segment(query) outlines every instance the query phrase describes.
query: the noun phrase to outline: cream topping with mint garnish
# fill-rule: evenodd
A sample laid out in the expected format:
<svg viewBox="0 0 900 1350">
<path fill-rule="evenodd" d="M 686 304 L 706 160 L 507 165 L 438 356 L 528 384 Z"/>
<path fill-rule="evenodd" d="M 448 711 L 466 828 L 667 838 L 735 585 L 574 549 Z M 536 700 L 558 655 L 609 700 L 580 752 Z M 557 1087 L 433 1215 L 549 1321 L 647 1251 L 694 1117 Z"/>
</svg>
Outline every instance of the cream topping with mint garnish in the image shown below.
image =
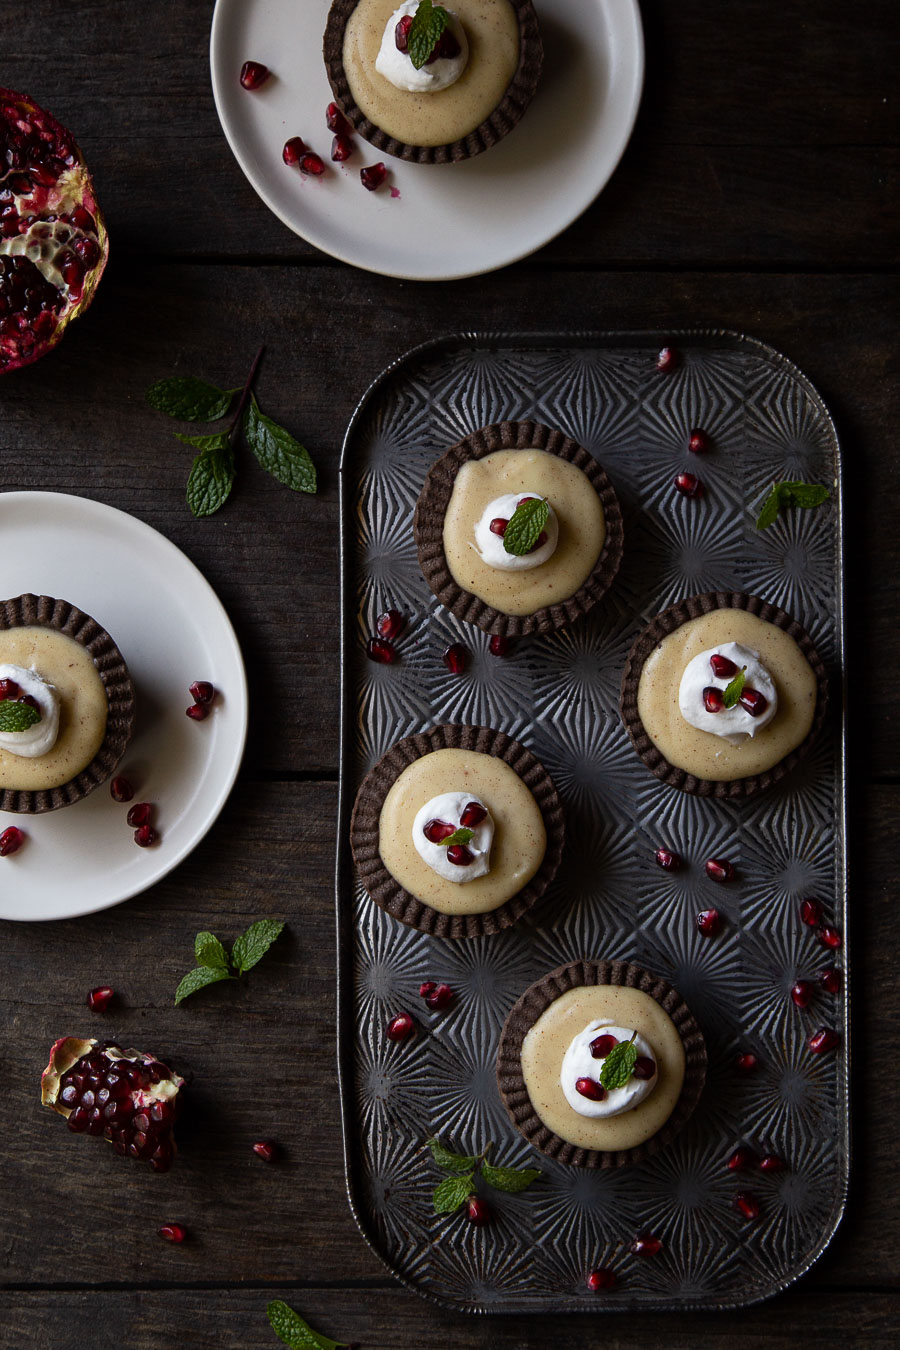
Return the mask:
<svg viewBox="0 0 900 1350">
<path fill-rule="evenodd" d="M 475 542 L 481 558 L 491 567 L 505 571 L 525 571 L 542 565 L 551 558 L 557 547 L 559 532 L 558 520 L 549 502 L 536 494 L 507 493 L 489 502 L 475 526 Z M 534 537 L 534 544 L 522 551 L 515 539 L 519 520 L 532 502 L 542 503 L 546 509 L 546 520 L 542 511 L 540 519 L 524 541 L 527 546 Z"/>
<path fill-rule="evenodd" d="M 494 824 L 486 804 L 471 793 L 450 791 L 431 798 L 417 812 L 412 829 L 413 842 L 419 855 L 437 875 L 454 884 L 468 883 L 490 872 Z"/>
<path fill-rule="evenodd" d="M 401 36 L 405 48 L 398 47 L 398 25 L 405 19 L 416 20 L 421 8 L 421 0 L 405 0 L 387 22 L 376 61 L 376 70 L 397 89 L 412 92 L 434 93 L 447 88 L 458 80 L 464 71 L 468 58 L 468 43 L 465 32 L 455 13 L 441 6 L 433 6 L 435 12 L 442 11 L 446 16 L 446 22 L 442 35 L 437 38 L 436 58 L 417 68 L 410 51 L 408 36 Z M 445 47 L 454 52 L 449 57 L 443 54 Z"/>
<path fill-rule="evenodd" d="M 2 700 L 12 706 L 5 710 L 0 706 L 0 719 L 7 710 L 14 718 L 18 700 L 24 697 L 32 698 L 37 705 L 30 715 L 35 719 L 22 730 L 0 730 L 0 748 L 18 757 L 32 758 L 46 754 L 56 742 L 59 726 L 59 699 L 56 689 L 34 669 L 3 662 L 0 666 L 0 682 L 12 681 L 18 692 L 16 698 Z"/>
<path fill-rule="evenodd" d="M 435 910 L 449 914 L 485 913 L 498 908 L 524 887 L 539 870 L 546 848 L 546 833 L 540 810 L 529 789 L 505 761 L 485 754 L 456 749 L 441 749 L 422 756 L 404 769 L 386 795 L 380 815 L 379 852 L 385 867 L 404 889 Z M 489 805 L 493 829 L 489 871 L 462 884 L 441 875 L 423 858 L 417 846 L 415 823 L 423 807 L 442 797 L 448 783 L 453 785 L 453 796 Z"/>
<path fill-rule="evenodd" d="M 634 1109 L 653 1091 L 658 1080 L 655 1053 L 648 1040 L 634 1029 L 615 1025 L 609 1018 L 594 1018 L 572 1040 L 564 1056 L 560 1073 L 561 1086 L 567 1102 L 579 1115 L 592 1119 L 605 1119 Z M 579 1090 L 578 1084 L 584 1081 L 595 1086 L 595 1097 Z M 605 1040 L 613 1043 L 607 1048 L 602 1044 Z M 597 1053 L 602 1045 L 607 1053 Z"/>
<path fill-rule="evenodd" d="M 682 717 L 693 727 L 727 739 L 732 745 L 740 745 L 748 736 L 752 738 L 766 727 L 776 716 L 778 701 L 774 680 L 761 661 L 759 652 L 735 642 L 725 642 L 692 658 L 686 667 L 680 681 L 678 699 Z M 751 711 L 756 700 L 750 695 L 761 696 L 758 714 Z M 716 666 L 725 670 L 723 675 L 716 674 Z M 721 699 L 707 693 L 715 689 Z"/>
<path fill-rule="evenodd" d="M 106 691 L 89 652 L 80 643 L 55 629 L 34 625 L 0 630 L 0 670 L 11 667 L 39 672 L 45 687 L 52 686 L 58 701 L 58 731 L 52 746 L 46 751 L 28 759 L 0 746 L 0 788 L 27 791 L 41 790 L 60 786 L 76 776 L 91 762 L 104 740 L 108 709 Z"/>
<path fill-rule="evenodd" d="M 562 1138 L 580 1148 L 615 1151 L 636 1147 L 656 1133 L 671 1115 L 681 1094 L 685 1070 L 685 1056 L 682 1041 L 672 1020 L 656 1000 L 641 990 L 619 985 L 597 985 L 572 988 L 553 1001 L 536 1020 L 523 1038 L 521 1068 L 533 1109 L 547 1127 Z M 656 1080 L 649 1080 L 652 1089 L 638 1102 L 617 1114 L 593 1118 L 572 1107 L 561 1083 L 563 1066 L 568 1050 L 595 1021 L 600 1028 L 589 1039 L 609 1031 L 627 1033 L 626 1040 L 634 1031 L 650 1052 L 640 1049 L 640 1054 L 652 1059 L 657 1069 Z M 592 1072 L 583 1076 L 598 1077 L 601 1061 L 592 1059 Z"/>
<path fill-rule="evenodd" d="M 462 71 L 448 88 L 400 89 L 378 68 L 378 57 L 389 30 L 393 36 L 396 0 L 360 0 L 346 24 L 343 48 L 343 66 L 354 102 L 373 124 L 403 143 L 424 146 L 438 146 L 462 139 L 488 118 L 502 100 L 519 64 L 519 32 L 517 16 L 507 0 L 453 0 L 453 14 L 468 43 L 468 58 Z M 422 69 L 430 72 L 446 62 L 441 58 Z"/>
<path fill-rule="evenodd" d="M 796 642 L 785 631 L 747 611 L 728 607 L 714 610 L 684 623 L 664 638 L 645 660 L 638 686 L 638 712 L 647 734 L 669 763 L 701 779 L 727 781 L 768 771 L 804 741 L 814 721 L 817 687 L 816 676 Z M 759 654 L 759 661 L 771 677 L 778 705 L 769 723 L 753 737 L 743 736 L 738 744 L 690 724 L 681 711 L 679 694 L 683 673 L 696 656 L 721 651 L 732 642 Z"/>
</svg>

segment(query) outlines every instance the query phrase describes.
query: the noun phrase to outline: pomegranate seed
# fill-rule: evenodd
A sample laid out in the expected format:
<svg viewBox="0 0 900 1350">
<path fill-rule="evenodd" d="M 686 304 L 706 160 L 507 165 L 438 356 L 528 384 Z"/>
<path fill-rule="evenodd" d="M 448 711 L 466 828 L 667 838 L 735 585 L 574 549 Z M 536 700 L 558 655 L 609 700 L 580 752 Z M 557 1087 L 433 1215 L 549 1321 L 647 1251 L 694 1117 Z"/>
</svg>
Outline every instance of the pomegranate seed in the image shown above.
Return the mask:
<svg viewBox="0 0 900 1350">
<path fill-rule="evenodd" d="M 184 1226 L 179 1224 L 165 1224 L 158 1229 L 158 1235 L 167 1241 L 178 1244 L 183 1243 L 187 1236 L 187 1232 Z"/>
<path fill-rule="evenodd" d="M 453 991 L 449 985 L 442 983 L 439 984 L 425 996 L 426 1005 L 433 1010 L 442 1010 L 452 1003 L 454 996 Z"/>
<path fill-rule="evenodd" d="M 731 1171 L 745 1170 L 757 1164 L 757 1156 L 753 1150 L 745 1146 L 741 1146 L 736 1149 L 727 1161 L 726 1166 Z"/>
<path fill-rule="evenodd" d="M 260 1141 L 252 1145 L 253 1152 L 265 1162 L 270 1163 L 274 1161 L 278 1151 L 276 1143 L 272 1141 Z"/>
<path fill-rule="evenodd" d="M 25 841 L 26 835 L 18 826 L 9 826 L 0 833 L 0 857 L 5 857 L 17 851 Z"/>
<path fill-rule="evenodd" d="M 489 526 L 490 531 L 499 536 L 504 536 L 509 523 L 509 519 L 497 517 L 491 520 Z"/>
<path fill-rule="evenodd" d="M 469 649 L 463 644 L 458 642 L 452 644 L 445 649 L 442 655 L 443 662 L 449 671 L 455 675 L 462 675 L 466 670 L 469 659 Z"/>
<path fill-rule="evenodd" d="M 194 681 L 189 688 L 189 692 L 196 703 L 207 705 L 213 702 L 216 692 L 214 687 L 209 681 Z"/>
<path fill-rule="evenodd" d="M 194 703 L 185 710 L 188 717 L 197 721 L 205 720 L 209 714 L 209 707 L 201 703 Z"/>
<path fill-rule="evenodd" d="M 586 1279 L 586 1285 L 593 1292 L 600 1292 L 608 1290 L 614 1287 L 616 1282 L 616 1276 L 614 1272 L 606 1268 L 597 1268 L 589 1273 Z"/>
<path fill-rule="evenodd" d="M 344 136 L 352 135 L 353 127 L 335 102 L 331 102 L 327 106 L 325 116 L 326 127 L 334 133 Z"/>
<path fill-rule="evenodd" d="M 700 454 L 705 453 L 709 450 L 710 442 L 707 433 L 701 429 L 697 428 L 691 430 L 688 443 L 688 449 L 693 453 Z"/>
<path fill-rule="evenodd" d="M 432 56 L 426 64 L 432 59 L 442 58 L 453 60 L 460 54 L 460 47 L 455 35 L 450 29 L 446 28 L 439 39 Z"/>
<path fill-rule="evenodd" d="M 467 828 L 475 828 L 487 818 L 487 809 L 481 803 L 472 801 L 465 806 L 460 818 L 460 826 Z"/>
<path fill-rule="evenodd" d="M 702 695 L 705 709 L 710 713 L 717 714 L 725 710 L 725 704 L 723 694 L 717 687 L 712 686 L 708 686 L 703 688 Z"/>
<path fill-rule="evenodd" d="M 840 1034 L 832 1028 L 825 1027 L 820 1029 L 809 1038 L 808 1047 L 812 1053 L 819 1054 L 828 1052 L 836 1048 L 840 1041 Z"/>
<path fill-rule="evenodd" d="M 607 1090 L 600 1082 L 588 1077 L 581 1077 L 576 1080 L 575 1086 L 576 1090 L 579 1094 L 587 1099 L 594 1101 L 603 1101 L 607 1095 Z"/>
<path fill-rule="evenodd" d="M 719 883 L 726 883 L 734 879 L 735 869 L 730 861 L 722 859 L 708 859 L 705 864 L 705 869 L 708 877 Z"/>
<path fill-rule="evenodd" d="M 128 779 L 121 776 L 114 777 L 110 784 L 110 793 L 113 799 L 118 802 L 124 803 L 132 800 L 134 795 L 134 788 Z"/>
<path fill-rule="evenodd" d="M 425 998 L 437 988 L 437 985 L 435 981 L 425 981 L 420 986 L 419 993 L 421 998 Z"/>
<path fill-rule="evenodd" d="M 291 138 L 285 142 L 282 153 L 285 164 L 292 166 L 298 165 L 304 154 L 307 153 L 307 148 L 301 137 L 297 136 Z"/>
<path fill-rule="evenodd" d="M 671 871 L 676 871 L 680 869 L 682 865 L 682 859 L 678 854 L 670 850 L 660 847 L 655 852 L 655 860 L 658 866 L 664 870 Z"/>
<path fill-rule="evenodd" d="M 504 635 L 495 634 L 491 636 L 489 643 L 489 650 L 492 655 L 499 657 L 504 657 L 508 655 L 512 652 L 514 645 L 512 641 Z"/>
<path fill-rule="evenodd" d="M 447 852 L 448 860 L 455 865 L 460 866 L 466 866 L 470 864 L 474 861 L 474 855 L 466 845 L 460 844 L 455 844 L 448 847 Z"/>
<path fill-rule="evenodd" d="M 17 700 L 21 692 L 20 687 L 16 681 L 8 678 L 0 679 L 0 701 L 13 700 Z"/>
<path fill-rule="evenodd" d="M 405 1040 L 415 1032 L 415 1024 L 413 1018 L 407 1012 L 402 1012 L 394 1017 L 387 1025 L 386 1034 L 390 1040 L 399 1042 Z"/>
<path fill-rule="evenodd" d="M 150 824 L 145 824 L 136 829 L 133 836 L 136 844 L 141 847 L 149 847 L 156 843 L 159 837 L 157 831 Z"/>
<path fill-rule="evenodd" d="M 753 717 L 757 717 L 763 714 L 769 706 L 767 698 L 760 692 L 754 689 L 745 687 L 739 697 L 740 705 Z"/>
<path fill-rule="evenodd" d="M 630 1249 L 633 1254 L 645 1256 L 656 1256 L 662 1249 L 662 1241 L 651 1233 L 645 1232 L 636 1236 L 630 1245 Z"/>
<path fill-rule="evenodd" d="M 406 15 L 399 20 L 395 28 L 395 45 L 398 50 L 404 53 L 408 53 L 408 35 L 412 22 L 413 15 Z"/>
<path fill-rule="evenodd" d="M 343 162 L 350 158 L 354 152 L 355 148 L 353 141 L 347 136 L 339 133 L 334 135 L 331 150 L 331 159 L 335 162 Z"/>
<path fill-rule="evenodd" d="M 36 698 L 30 694 L 24 694 L 19 697 L 18 702 L 31 707 L 40 713 L 40 706 Z"/>
<path fill-rule="evenodd" d="M 307 175 L 320 176 L 324 174 L 326 167 L 324 162 L 320 156 L 314 152 L 308 152 L 301 157 L 299 163 L 299 167 L 302 174 Z"/>
<path fill-rule="evenodd" d="M 130 826 L 135 827 L 139 827 L 149 823 L 151 819 L 153 808 L 152 803 L 146 802 L 138 803 L 131 807 L 126 817 L 126 823 Z"/>
<path fill-rule="evenodd" d="M 399 658 L 399 654 L 391 642 L 383 638 L 373 637 L 367 642 L 366 651 L 368 658 L 372 661 L 379 664 L 395 664 Z"/>
<path fill-rule="evenodd" d="M 659 350 L 656 362 L 656 366 L 659 371 L 665 373 L 670 371 L 677 366 L 678 360 L 676 349 L 672 347 L 666 346 Z"/>
<path fill-rule="evenodd" d="M 721 915 L 716 909 L 712 908 L 699 912 L 696 918 L 697 927 L 702 935 L 709 937 L 715 936 L 720 932 L 722 925 Z"/>
<path fill-rule="evenodd" d="M 87 999 L 87 1005 L 91 1010 L 101 1012 L 105 1011 L 114 996 L 114 990 L 110 987 L 97 987 L 89 992 Z"/>
<path fill-rule="evenodd" d="M 433 819 L 425 824 L 423 828 L 423 832 L 426 838 L 432 843 L 439 844 L 455 832 L 456 827 L 449 823 L 437 819 Z"/>
<path fill-rule="evenodd" d="M 822 906 L 819 901 L 809 898 L 803 900 L 800 905 L 800 915 L 802 922 L 810 926 L 815 926 L 820 922 L 822 915 Z"/>
<path fill-rule="evenodd" d="M 839 969 L 833 967 L 822 971 L 819 976 L 819 981 L 827 993 L 832 994 L 837 994 L 841 991 L 842 985 L 842 975 Z"/>
<path fill-rule="evenodd" d="M 758 1066 L 758 1057 L 752 1052 L 746 1051 L 737 1053 L 735 1061 L 735 1067 L 743 1072 L 747 1072 L 754 1071 Z"/>
<path fill-rule="evenodd" d="M 759 1162 L 759 1169 L 767 1173 L 775 1173 L 788 1170 L 788 1165 L 785 1160 L 778 1155 L 772 1154 L 767 1154 L 762 1157 Z"/>
<path fill-rule="evenodd" d="M 818 942 L 823 946 L 833 950 L 839 950 L 843 945 L 841 933 L 831 925 L 822 925 L 817 928 L 815 936 Z"/>
<path fill-rule="evenodd" d="M 677 475 L 673 481 L 673 485 L 678 492 L 689 499 L 696 499 L 703 495 L 703 485 L 700 479 L 692 473 L 685 472 Z"/>
<path fill-rule="evenodd" d="M 737 664 L 730 659 L 718 653 L 714 653 L 710 658 L 710 665 L 714 674 L 718 678 L 725 678 L 729 679 L 736 675 L 737 671 Z"/>
<path fill-rule="evenodd" d="M 795 982 L 791 988 L 790 994 L 791 999 L 796 1006 L 800 1008 L 805 1008 L 809 1003 L 812 997 L 814 990 L 812 983 L 807 980 L 802 979 Z"/>
<path fill-rule="evenodd" d="M 384 162 L 380 161 L 373 165 L 365 167 L 360 170 L 360 178 L 363 186 L 370 191 L 376 191 L 387 179 L 387 170 Z"/>
<path fill-rule="evenodd" d="M 617 1038 L 609 1034 L 601 1034 L 589 1043 L 589 1048 L 592 1058 L 604 1059 L 618 1042 Z"/>
<path fill-rule="evenodd" d="M 473 1226 L 482 1226 L 490 1222 L 491 1212 L 487 1204 L 482 1198 L 473 1195 L 468 1198 L 466 1208 L 466 1217 Z"/>
<path fill-rule="evenodd" d="M 743 1217 L 749 1221 L 754 1221 L 758 1219 L 760 1215 L 760 1207 L 758 1201 L 752 1194 L 745 1192 L 738 1192 L 734 1198 L 733 1202 L 733 1206 Z"/>
<path fill-rule="evenodd" d="M 240 82 L 243 88 L 251 91 L 260 88 L 269 76 L 269 70 L 264 64 L 253 61 L 246 61 L 241 68 L 240 77 Z"/>
<path fill-rule="evenodd" d="M 656 1065 L 654 1061 L 648 1057 L 644 1056 L 638 1056 L 633 1069 L 633 1076 L 640 1080 L 650 1080 L 656 1073 Z"/>
<path fill-rule="evenodd" d="M 542 547 L 547 542 L 547 535 L 545 531 L 541 531 L 533 546 L 528 551 L 529 553 L 533 553 Z"/>
<path fill-rule="evenodd" d="M 376 631 L 379 636 L 389 641 L 395 640 L 403 630 L 405 623 L 404 616 L 397 609 L 391 609 L 378 616 L 376 623 Z"/>
<path fill-rule="evenodd" d="M 520 506 L 528 502 L 535 501 L 540 499 L 533 496 L 523 496 L 517 500 L 517 506 Z"/>
</svg>

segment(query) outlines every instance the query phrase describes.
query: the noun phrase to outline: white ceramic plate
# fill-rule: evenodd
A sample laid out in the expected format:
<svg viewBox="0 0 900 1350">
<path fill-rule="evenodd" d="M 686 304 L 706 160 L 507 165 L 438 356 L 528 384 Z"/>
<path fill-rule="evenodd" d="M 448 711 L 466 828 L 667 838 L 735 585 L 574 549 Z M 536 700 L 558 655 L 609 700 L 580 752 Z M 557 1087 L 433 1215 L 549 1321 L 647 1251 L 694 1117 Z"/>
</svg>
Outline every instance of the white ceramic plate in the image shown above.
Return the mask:
<svg viewBox="0 0 900 1350">
<path fill-rule="evenodd" d="M 112 635 L 128 664 L 139 697 L 136 734 L 119 768 L 136 786 L 136 799 L 155 802 L 160 841 L 150 848 L 138 848 L 125 819 L 129 807 L 113 801 L 105 784 L 75 804 L 40 816 L 0 812 L 0 830 L 17 823 L 29 836 L 20 851 L 0 859 L 0 918 L 20 920 L 64 919 L 106 908 L 144 890 L 171 871 L 193 849 L 215 820 L 234 782 L 243 753 L 247 723 L 247 682 L 238 643 L 224 608 L 203 576 L 179 549 L 152 528 L 122 512 L 92 500 L 57 493 L 11 492 L 0 494 L 0 537 L 3 541 L 0 594 L 4 598 L 27 592 L 63 597 L 92 616 Z M 220 691 L 209 718 L 198 723 L 185 716 L 191 682 L 208 679 Z"/>
<path fill-rule="evenodd" d="M 610 178 L 629 140 L 640 100 L 644 67 L 643 37 L 637 0 L 536 0 L 546 54 L 539 92 L 519 125 L 501 143 L 472 160 L 450 165 L 415 165 L 385 156 L 398 196 L 392 197 L 387 184 L 374 193 L 363 189 L 358 169 L 383 157 L 359 136 L 355 155 L 342 166 L 330 163 L 331 133 L 325 128 L 324 111 L 332 96 L 322 60 L 322 41 L 330 0 L 217 0 L 211 32 L 212 88 L 223 129 L 242 170 L 263 201 L 293 231 L 332 256 L 370 271 L 408 279 L 450 279 L 486 273 L 532 253 L 570 225 L 591 203 Z M 325 177 L 311 180 L 283 164 L 281 153 L 285 140 L 298 134 L 329 163 Z M 238 83 L 241 66 L 248 58 L 266 64 L 273 73 L 262 89 L 249 93 Z"/>
</svg>

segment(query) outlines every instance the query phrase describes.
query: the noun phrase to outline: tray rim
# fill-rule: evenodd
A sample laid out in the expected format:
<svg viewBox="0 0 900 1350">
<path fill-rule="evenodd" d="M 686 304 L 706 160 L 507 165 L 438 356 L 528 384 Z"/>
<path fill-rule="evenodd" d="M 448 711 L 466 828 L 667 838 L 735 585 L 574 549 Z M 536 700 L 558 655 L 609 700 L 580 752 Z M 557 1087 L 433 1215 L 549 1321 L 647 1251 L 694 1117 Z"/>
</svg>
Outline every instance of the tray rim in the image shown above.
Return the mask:
<svg viewBox="0 0 900 1350">
<path fill-rule="evenodd" d="M 528 1315 L 536 1316 L 587 1315 L 586 1308 L 560 1306 L 563 1296 L 544 1296 L 555 1305 L 539 1307 L 534 1299 L 501 1306 L 464 1304 L 437 1294 L 396 1268 L 370 1228 L 355 1189 L 356 1167 L 351 1148 L 352 1111 L 348 1089 L 353 1064 L 345 1061 L 350 1032 L 353 985 L 350 938 L 355 929 L 349 907 L 341 902 L 346 886 L 353 890 L 353 868 L 349 848 L 344 846 L 354 794 L 348 783 L 353 720 L 350 695 L 349 656 L 356 611 L 345 564 L 350 522 L 350 504 L 346 477 L 356 430 L 377 394 L 402 370 L 439 353 L 461 352 L 477 346 L 488 348 L 513 347 L 523 351 L 593 347 L 668 345 L 751 349 L 795 379 L 815 404 L 831 436 L 834 452 L 834 492 L 837 568 L 834 610 L 838 621 L 840 672 L 833 672 L 841 717 L 838 762 L 841 780 L 835 803 L 835 824 L 841 840 L 840 898 L 843 904 L 843 988 L 841 1016 L 833 1019 L 841 1030 L 844 1067 L 842 1092 L 844 1144 L 839 1190 L 817 1245 L 803 1256 L 796 1268 L 765 1290 L 744 1298 L 682 1301 L 627 1299 L 595 1305 L 593 1314 L 680 1311 L 720 1312 L 755 1306 L 788 1289 L 804 1276 L 827 1250 L 847 1210 L 852 1153 L 850 999 L 849 867 L 847 826 L 849 753 L 847 727 L 848 711 L 845 630 L 844 464 L 841 444 L 832 414 L 818 388 L 794 362 L 766 341 L 723 327 L 665 329 L 531 330 L 474 329 L 439 335 L 405 350 L 371 379 L 351 414 L 342 442 L 339 466 L 340 646 L 340 689 L 339 774 L 335 868 L 337 1072 L 345 1188 L 350 1211 L 367 1246 L 399 1283 L 442 1310 L 482 1317 Z"/>
</svg>

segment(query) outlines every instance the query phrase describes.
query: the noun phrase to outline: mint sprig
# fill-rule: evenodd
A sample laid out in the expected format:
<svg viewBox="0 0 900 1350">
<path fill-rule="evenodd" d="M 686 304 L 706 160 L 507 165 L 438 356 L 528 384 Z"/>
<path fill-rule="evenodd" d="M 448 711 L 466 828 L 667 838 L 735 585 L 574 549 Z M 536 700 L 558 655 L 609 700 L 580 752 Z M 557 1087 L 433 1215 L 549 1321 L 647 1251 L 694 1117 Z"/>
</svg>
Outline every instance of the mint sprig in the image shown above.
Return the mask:
<svg viewBox="0 0 900 1350">
<path fill-rule="evenodd" d="M 41 720 L 41 715 L 38 709 L 29 704 L 12 700 L 2 700 L 0 704 L 0 732 L 20 733 L 29 729 Z"/>
<path fill-rule="evenodd" d="M 793 507 L 812 509 L 822 505 L 830 496 L 829 488 L 819 484 L 811 484 L 796 480 L 784 480 L 773 484 L 762 506 L 756 522 L 757 529 L 764 530 L 773 524 L 781 510 Z"/>
<path fill-rule="evenodd" d="M 257 964 L 283 930 L 285 923 L 269 919 L 263 919 L 253 924 L 233 943 L 230 955 L 217 937 L 208 931 L 196 934 L 194 948 L 197 965 L 182 978 L 175 993 L 175 1005 L 208 985 L 225 980 L 234 980 Z"/>
<path fill-rule="evenodd" d="M 730 709 L 736 706 L 740 698 L 743 691 L 746 679 L 746 666 L 743 666 L 737 673 L 728 684 L 723 692 L 723 702 L 726 709 Z"/>
<path fill-rule="evenodd" d="M 477 1189 L 476 1179 L 478 1175 L 492 1188 L 507 1193 L 520 1193 L 542 1174 L 539 1169 L 496 1166 L 487 1162 L 487 1155 L 493 1145 L 489 1143 L 480 1154 L 474 1156 L 458 1154 L 447 1148 L 438 1137 L 431 1137 L 426 1141 L 436 1165 L 451 1174 L 439 1183 L 433 1194 L 434 1214 L 448 1214 L 457 1211 Z"/>
<path fill-rule="evenodd" d="M 609 1091 L 625 1086 L 632 1075 L 638 1056 L 637 1047 L 634 1042 L 636 1031 L 628 1042 L 618 1042 L 609 1052 L 605 1058 L 599 1076 L 601 1084 Z"/>
<path fill-rule="evenodd" d="M 450 835 L 440 841 L 440 845 L 446 847 L 459 844 L 464 845 L 469 843 L 474 835 L 474 830 L 470 828 L 460 826 Z"/>
<path fill-rule="evenodd" d="M 271 1326 L 280 1339 L 293 1350 L 350 1350 L 346 1343 L 336 1342 L 313 1330 L 302 1317 L 281 1300 L 272 1300 L 267 1305 L 266 1311 Z"/>
<path fill-rule="evenodd" d="M 293 490 L 315 494 L 317 488 L 316 469 L 306 449 L 284 428 L 262 413 L 252 389 L 264 348 L 257 352 L 243 390 L 223 390 L 214 384 L 192 377 L 174 377 L 159 381 L 147 391 L 147 400 L 154 409 L 179 420 L 213 423 L 225 417 L 230 411 L 236 394 L 241 393 L 236 410 L 226 428 L 200 435 L 176 434 L 177 439 L 199 451 L 193 463 L 187 484 L 186 499 L 192 514 L 199 518 L 210 516 L 222 507 L 231 493 L 236 475 L 235 452 L 241 433 L 260 464 L 268 473 Z"/>
<path fill-rule="evenodd" d="M 524 556 L 533 549 L 549 518 L 549 508 L 547 502 L 538 498 L 531 498 L 518 504 L 508 523 L 502 538 L 505 551 L 516 556 Z"/>
<path fill-rule="evenodd" d="M 449 22 L 449 14 L 442 6 L 432 4 L 432 0 L 421 0 L 407 34 L 407 50 L 414 68 L 418 70 L 424 66 L 433 52 Z"/>
</svg>

